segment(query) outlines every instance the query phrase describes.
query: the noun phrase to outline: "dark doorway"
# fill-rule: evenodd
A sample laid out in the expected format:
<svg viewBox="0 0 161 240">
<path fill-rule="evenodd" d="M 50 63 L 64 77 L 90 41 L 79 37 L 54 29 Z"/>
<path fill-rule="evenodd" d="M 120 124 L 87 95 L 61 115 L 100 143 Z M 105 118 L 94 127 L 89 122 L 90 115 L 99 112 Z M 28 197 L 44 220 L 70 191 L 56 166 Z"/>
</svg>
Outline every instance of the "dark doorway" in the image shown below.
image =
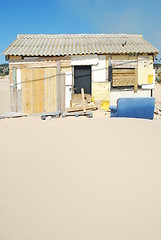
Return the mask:
<svg viewBox="0 0 161 240">
<path fill-rule="evenodd" d="M 75 66 L 74 69 L 74 93 L 76 94 L 80 94 L 81 92 L 81 88 L 85 88 L 84 89 L 85 94 L 91 94 L 91 66 Z"/>
</svg>

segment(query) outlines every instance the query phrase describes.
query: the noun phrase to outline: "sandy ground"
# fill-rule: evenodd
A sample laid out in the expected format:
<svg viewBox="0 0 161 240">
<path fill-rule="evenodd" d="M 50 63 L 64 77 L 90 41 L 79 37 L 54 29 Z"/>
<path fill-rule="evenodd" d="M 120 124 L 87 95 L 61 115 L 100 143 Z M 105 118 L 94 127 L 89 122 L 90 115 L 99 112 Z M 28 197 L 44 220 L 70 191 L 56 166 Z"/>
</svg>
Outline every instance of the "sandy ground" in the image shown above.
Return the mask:
<svg viewBox="0 0 161 240">
<path fill-rule="evenodd" d="M 157 101 L 161 102 L 161 84 L 158 84 L 156 81 L 155 86 L 154 95 L 156 99 L 156 101 Z"/>
<path fill-rule="evenodd" d="M 85 118 L 59 119 L 42 121 L 38 118 L 27 118 L 4 120 L 0 120 L 0 240 L 64 240 L 68 239 L 73 240 L 85 239 L 92 240 L 144 240 L 161 240 L 161 153 L 160 149 L 161 143 L 161 119 L 151 121 L 134 119 L 110 119 L 106 117 L 90 119 Z"/>
<path fill-rule="evenodd" d="M 155 83 L 154 97 L 156 98 L 156 106 L 160 108 L 161 108 L 161 84 Z"/>
<path fill-rule="evenodd" d="M 59 119 L 41 121 L 39 117 L 0 120 L 0 240 L 64 240 L 68 239 L 73 240 L 85 239 L 92 240 L 137 240 L 161 240 L 161 234 L 161 140 L 161 117 L 155 116 L 153 121 L 134 119 L 110 119 L 109 114 L 102 111 L 95 111 L 93 120 L 84 117 Z M 155 95 L 157 104 L 161 104 L 161 85 L 156 84 Z M 6 90 L 7 84 L 1 82 L 1 89 L 0 96 L 2 101 L 2 96 L 7 99 Z M 5 107 L 1 100 L 0 112 L 8 107 L 8 102 Z"/>
<path fill-rule="evenodd" d="M 0 114 L 4 114 L 2 113 L 7 112 L 11 111 L 10 102 L 10 91 L 9 80 L 9 76 L 5 76 L 7 77 L 0 77 Z"/>
</svg>

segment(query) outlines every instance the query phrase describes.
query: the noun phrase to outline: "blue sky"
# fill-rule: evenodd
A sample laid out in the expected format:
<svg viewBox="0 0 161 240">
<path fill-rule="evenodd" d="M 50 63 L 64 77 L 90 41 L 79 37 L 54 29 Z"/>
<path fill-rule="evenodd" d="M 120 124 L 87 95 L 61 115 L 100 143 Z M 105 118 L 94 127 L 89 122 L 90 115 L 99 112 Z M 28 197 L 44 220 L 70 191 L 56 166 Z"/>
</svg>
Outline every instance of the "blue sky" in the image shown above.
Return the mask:
<svg viewBox="0 0 161 240">
<path fill-rule="evenodd" d="M 1 1 L 0 5 L 1 11 L 0 19 L 1 24 L 0 39 L 0 54 L 14 40 L 19 33 L 50 33 L 48 34 L 57 33 L 136 33 L 141 34 L 150 42 L 161 51 L 161 19 L 160 15 L 161 9 L 161 0 L 137 0 L 133 1 L 127 0 L 78 0 L 35 0 L 10 0 L 6 1 Z M 3 63 L 5 60 L 4 56 L 0 56 L 0 63 Z"/>
</svg>

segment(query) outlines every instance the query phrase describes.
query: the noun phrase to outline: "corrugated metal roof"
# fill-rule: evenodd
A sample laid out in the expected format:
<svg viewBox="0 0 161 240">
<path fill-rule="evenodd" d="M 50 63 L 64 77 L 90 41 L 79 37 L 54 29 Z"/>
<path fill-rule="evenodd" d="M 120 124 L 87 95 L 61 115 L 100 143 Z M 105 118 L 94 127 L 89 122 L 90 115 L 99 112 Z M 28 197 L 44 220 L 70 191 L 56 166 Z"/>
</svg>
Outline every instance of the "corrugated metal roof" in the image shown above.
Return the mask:
<svg viewBox="0 0 161 240">
<path fill-rule="evenodd" d="M 128 34 L 62 34 L 58 35 L 54 34 L 55 35 L 39 34 L 19 34 L 16 39 L 2 54 L 8 55 L 19 56 L 65 56 L 72 55 L 95 54 L 129 54 L 136 53 L 140 54 L 147 53 L 152 54 L 160 52 L 142 37 L 142 35 Z"/>
</svg>

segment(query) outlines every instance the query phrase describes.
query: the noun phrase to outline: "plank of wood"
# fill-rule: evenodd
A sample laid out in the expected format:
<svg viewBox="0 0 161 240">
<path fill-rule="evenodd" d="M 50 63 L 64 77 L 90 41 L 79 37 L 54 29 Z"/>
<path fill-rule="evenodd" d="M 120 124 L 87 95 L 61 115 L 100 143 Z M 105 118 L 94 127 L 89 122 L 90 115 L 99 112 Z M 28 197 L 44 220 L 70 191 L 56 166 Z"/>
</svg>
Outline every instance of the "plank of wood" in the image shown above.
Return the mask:
<svg viewBox="0 0 161 240">
<path fill-rule="evenodd" d="M 45 70 L 44 68 L 45 83 L 44 81 L 45 89 L 45 97 L 44 95 L 45 101 L 45 111 L 48 112 L 55 112 L 56 110 L 56 68 L 46 68 Z"/>
<path fill-rule="evenodd" d="M 135 76 L 133 75 L 116 75 L 118 76 L 113 75 L 113 86 L 134 86 L 134 80 Z"/>
<path fill-rule="evenodd" d="M 22 112 L 29 114 L 32 114 L 33 112 L 33 94 L 32 77 L 32 70 L 30 69 L 21 69 L 21 78 L 22 82 L 21 87 L 21 96 Z"/>
<path fill-rule="evenodd" d="M 138 90 L 138 69 L 136 67 L 135 72 L 134 85 L 134 92 L 135 94 Z"/>
<path fill-rule="evenodd" d="M 21 69 L 21 79 L 22 83 L 21 88 L 21 99 L 22 103 L 21 101 L 22 107 L 22 111 L 23 113 L 27 113 L 26 104 L 26 84 L 27 78 L 26 73 L 26 69 Z"/>
<path fill-rule="evenodd" d="M 13 69 L 9 68 L 9 77 L 10 83 L 13 83 Z"/>
<path fill-rule="evenodd" d="M 56 76 L 57 74 L 56 78 L 57 80 L 56 79 L 57 85 L 57 109 L 55 110 L 60 111 L 61 111 L 61 65 L 59 60 L 57 63 L 57 67 Z"/>
<path fill-rule="evenodd" d="M 20 56 L 9 56 L 9 60 L 12 61 L 18 61 L 22 59 L 22 57 Z"/>
<path fill-rule="evenodd" d="M 76 106 L 68 108 L 67 109 L 68 112 L 74 112 L 79 111 L 83 111 L 83 106 L 81 105 L 76 105 Z M 93 102 L 91 103 L 86 105 L 86 110 L 96 110 L 97 108 Z"/>
<path fill-rule="evenodd" d="M 71 106 L 74 106 L 80 104 L 81 106 L 82 100 L 82 95 L 80 94 L 72 94 Z M 87 103 L 90 103 L 92 99 L 91 95 L 89 94 L 84 94 L 85 100 Z"/>
<path fill-rule="evenodd" d="M 61 75 L 61 111 L 64 112 L 65 110 L 65 73 Z"/>
<path fill-rule="evenodd" d="M 26 94 L 27 100 L 27 113 L 33 113 L 33 93 L 32 78 L 32 69 L 26 69 L 27 75 L 26 92 L 27 90 Z"/>
<path fill-rule="evenodd" d="M 83 112 L 86 112 L 85 100 L 84 93 L 84 88 L 81 88 L 82 100 Z"/>
<path fill-rule="evenodd" d="M 32 72 L 33 89 L 33 112 L 35 113 L 39 113 L 44 112 L 44 69 L 42 68 L 35 68 L 37 69 L 33 69 Z"/>
<path fill-rule="evenodd" d="M 135 72 L 135 70 L 133 69 L 113 69 L 113 74 L 134 74 Z"/>
<path fill-rule="evenodd" d="M 135 70 L 133 69 L 113 69 L 113 86 L 134 86 Z"/>
</svg>

